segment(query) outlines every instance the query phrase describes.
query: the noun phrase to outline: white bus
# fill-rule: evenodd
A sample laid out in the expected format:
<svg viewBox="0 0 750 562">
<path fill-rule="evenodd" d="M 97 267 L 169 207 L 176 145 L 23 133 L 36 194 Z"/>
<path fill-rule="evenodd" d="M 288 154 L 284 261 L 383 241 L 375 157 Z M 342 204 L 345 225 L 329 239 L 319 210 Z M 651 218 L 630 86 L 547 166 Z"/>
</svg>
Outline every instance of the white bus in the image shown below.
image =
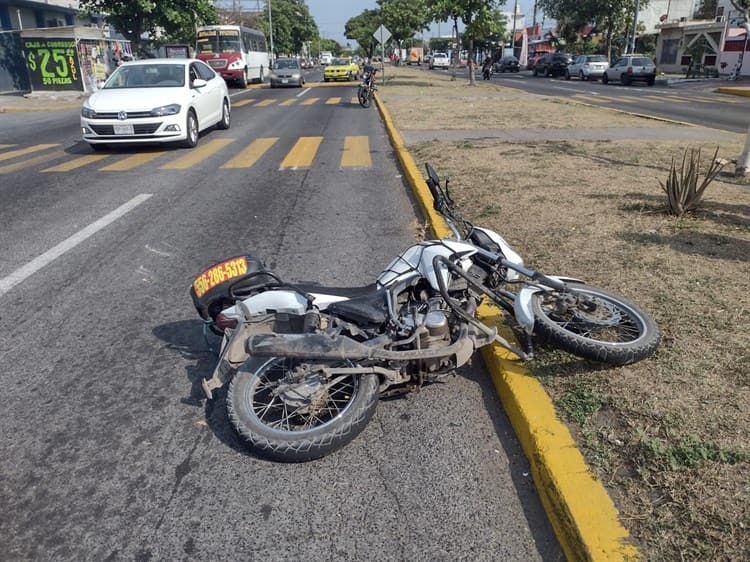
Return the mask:
<svg viewBox="0 0 750 562">
<path fill-rule="evenodd" d="M 265 35 L 260 31 L 236 25 L 214 25 L 199 27 L 196 32 L 196 58 L 205 62 L 218 73 L 228 82 L 234 82 L 244 88 L 251 82 L 263 82 L 265 75 L 268 71 L 270 62 Z"/>
</svg>

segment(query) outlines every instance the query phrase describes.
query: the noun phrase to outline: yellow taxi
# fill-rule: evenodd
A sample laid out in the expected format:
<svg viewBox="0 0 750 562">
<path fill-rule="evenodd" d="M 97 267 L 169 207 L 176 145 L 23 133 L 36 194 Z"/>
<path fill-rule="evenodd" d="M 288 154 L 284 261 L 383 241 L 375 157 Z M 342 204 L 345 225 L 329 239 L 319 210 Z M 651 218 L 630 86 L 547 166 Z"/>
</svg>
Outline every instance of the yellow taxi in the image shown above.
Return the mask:
<svg viewBox="0 0 750 562">
<path fill-rule="evenodd" d="M 326 65 L 324 72 L 324 81 L 327 82 L 331 80 L 357 80 L 359 73 L 359 67 L 357 63 L 353 61 L 351 57 L 337 57 L 339 58 L 334 58 L 330 64 Z"/>
</svg>

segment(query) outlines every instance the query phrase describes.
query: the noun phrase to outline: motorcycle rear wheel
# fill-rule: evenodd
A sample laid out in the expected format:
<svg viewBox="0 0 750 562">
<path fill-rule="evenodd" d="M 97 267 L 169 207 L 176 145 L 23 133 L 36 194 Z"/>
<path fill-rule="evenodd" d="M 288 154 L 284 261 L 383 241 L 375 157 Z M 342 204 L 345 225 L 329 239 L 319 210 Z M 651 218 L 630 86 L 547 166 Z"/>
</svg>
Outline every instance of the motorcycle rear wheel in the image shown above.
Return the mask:
<svg viewBox="0 0 750 562">
<path fill-rule="evenodd" d="M 375 412 L 379 396 L 379 380 L 376 374 L 348 375 L 331 386 L 323 377 L 322 372 L 306 368 L 311 366 L 299 361 L 280 357 L 254 357 L 247 360 L 233 378 L 228 391 L 227 404 L 230 420 L 239 433 L 258 454 L 270 459 L 285 462 L 304 462 L 322 457 L 346 445 L 363 430 Z"/>
<path fill-rule="evenodd" d="M 539 333 L 564 350 L 584 358 L 616 365 L 622 365 L 637 362 L 652 354 L 657 348 L 660 337 L 657 325 L 651 317 L 634 304 L 624 298 L 599 288 L 577 283 L 568 283 L 575 293 L 543 292 L 535 293 L 532 297 L 532 309 L 536 320 L 535 327 Z"/>
<path fill-rule="evenodd" d="M 364 86 L 360 86 L 358 89 L 358 100 L 361 106 L 365 108 L 369 107 L 371 103 L 371 99 L 370 92 L 368 88 Z"/>
</svg>

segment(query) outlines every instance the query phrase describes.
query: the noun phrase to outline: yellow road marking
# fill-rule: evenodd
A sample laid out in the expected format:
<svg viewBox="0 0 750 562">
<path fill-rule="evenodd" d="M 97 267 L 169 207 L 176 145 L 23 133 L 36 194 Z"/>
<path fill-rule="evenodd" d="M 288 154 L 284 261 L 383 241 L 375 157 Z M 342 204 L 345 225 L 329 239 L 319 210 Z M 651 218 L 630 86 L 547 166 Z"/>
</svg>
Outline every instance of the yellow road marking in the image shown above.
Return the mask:
<svg viewBox="0 0 750 562">
<path fill-rule="evenodd" d="M 645 97 L 659 101 L 663 101 L 665 100 L 678 103 L 691 103 L 692 99 L 686 99 L 685 97 L 681 97 L 672 95 L 664 95 L 660 96 L 656 95 L 649 96 L 643 96 Z"/>
<path fill-rule="evenodd" d="M 90 164 L 107 158 L 111 155 L 105 154 L 89 154 L 52 167 L 42 170 L 42 172 L 64 172 L 73 170 Z"/>
<path fill-rule="evenodd" d="M 251 99 L 246 99 L 231 103 L 232 107 L 239 107 L 250 104 L 251 103 L 256 100 L 249 98 Z"/>
<path fill-rule="evenodd" d="M 297 141 L 294 146 L 284 159 L 279 169 L 306 169 L 310 167 L 320 145 L 322 141 L 323 137 L 300 137 Z"/>
<path fill-rule="evenodd" d="M 341 101 L 341 97 L 331 97 L 326 100 L 325 104 L 331 105 L 335 104 L 339 104 Z"/>
<path fill-rule="evenodd" d="M 204 143 L 193 149 L 186 155 L 160 167 L 160 169 L 186 169 L 204 160 L 231 143 L 236 139 L 224 138 L 222 139 L 214 139 Z"/>
<path fill-rule="evenodd" d="M 60 150 L 38 155 L 38 156 L 26 159 L 24 161 L 11 164 L 0 167 L 0 174 L 8 173 L 43 163 L 66 156 L 66 154 L 61 150 Z"/>
<path fill-rule="evenodd" d="M 249 168 L 270 148 L 280 139 L 277 137 L 259 138 L 252 142 L 248 147 L 226 163 L 220 167 L 224 169 L 232 169 Z"/>
<path fill-rule="evenodd" d="M 0 150 L 3 149 L 10 148 L 16 146 L 15 144 L 0 144 Z"/>
<path fill-rule="evenodd" d="M 0 161 L 8 160 L 16 157 L 25 155 L 30 153 L 37 152 L 50 148 L 59 146 L 59 144 L 39 144 L 33 146 L 6 152 L 1 154 L 0 155 Z"/>
<path fill-rule="evenodd" d="M 265 107 L 270 105 L 276 102 L 276 100 L 274 99 L 266 99 L 259 102 L 254 106 L 257 107 Z"/>
<path fill-rule="evenodd" d="M 601 96 L 591 96 L 580 94 L 576 94 L 574 97 L 578 99 L 582 99 L 587 101 L 608 103 L 612 101 L 612 99 L 607 97 Z"/>
<path fill-rule="evenodd" d="M 358 104 L 359 102 L 359 101 L 358 97 L 354 96 L 356 97 L 352 97 L 350 101 L 351 104 Z"/>
<path fill-rule="evenodd" d="M 153 151 L 134 154 L 119 161 L 103 167 L 99 170 L 106 171 L 120 171 L 129 170 L 149 162 L 157 158 L 165 152 L 162 149 L 157 151 Z"/>
<path fill-rule="evenodd" d="M 303 101 L 301 105 L 311 105 L 317 102 L 321 98 L 309 98 L 304 101 Z"/>
<path fill-rule="evenodd" d="M 369 148 L 369 138 L 366 136 L 345 136 L 344 149 L 340 165 L 342 167 L 371 167 L 372 163 Z"/>
<path fill-rule="evenodd" d="M 296 100 L 294 98 L 283 101 L 283 102 L 280 103 L 281 106 L 289 106 L 295 103 Z"/>
</svg>

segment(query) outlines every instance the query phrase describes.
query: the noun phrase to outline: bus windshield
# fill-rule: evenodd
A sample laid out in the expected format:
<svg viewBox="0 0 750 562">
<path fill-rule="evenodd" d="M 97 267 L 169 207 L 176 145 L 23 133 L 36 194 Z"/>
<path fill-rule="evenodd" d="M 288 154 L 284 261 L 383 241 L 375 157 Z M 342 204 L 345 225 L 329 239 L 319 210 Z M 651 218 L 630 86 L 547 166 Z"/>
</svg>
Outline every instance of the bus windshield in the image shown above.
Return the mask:
<svg viewBox="0 0 750 562">
<path fill-rule="evenodd" d="M 200 31 L 197 40 L 197 49 L 198 53 L 236 53 L 242 51 L 239 32 L 232 30 L 223 30 L 215 31 Z"/>
</svg>

